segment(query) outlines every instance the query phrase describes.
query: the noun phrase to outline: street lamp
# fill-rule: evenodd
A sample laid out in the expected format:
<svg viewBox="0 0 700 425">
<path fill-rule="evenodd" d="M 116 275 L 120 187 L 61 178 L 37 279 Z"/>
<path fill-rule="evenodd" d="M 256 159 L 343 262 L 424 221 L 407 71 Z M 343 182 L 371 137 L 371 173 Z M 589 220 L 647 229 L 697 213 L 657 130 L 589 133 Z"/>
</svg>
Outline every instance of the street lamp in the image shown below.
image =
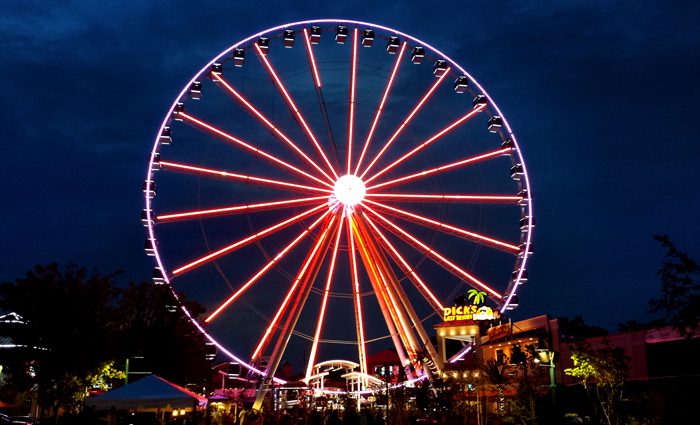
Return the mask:
<svg viewBox="0 0 700 425">
<path fill-rule="evenodd" d="M 540 335 L 536 350 L 538 357 L 537 359 L 540 367 L 549 367 L 550 381 L 550 385 L 552 396 L 553 410 L 556 411 L 556 386 L 554 368 L 559 353 L 551 351 L 546 337 Z"/>
</svg>

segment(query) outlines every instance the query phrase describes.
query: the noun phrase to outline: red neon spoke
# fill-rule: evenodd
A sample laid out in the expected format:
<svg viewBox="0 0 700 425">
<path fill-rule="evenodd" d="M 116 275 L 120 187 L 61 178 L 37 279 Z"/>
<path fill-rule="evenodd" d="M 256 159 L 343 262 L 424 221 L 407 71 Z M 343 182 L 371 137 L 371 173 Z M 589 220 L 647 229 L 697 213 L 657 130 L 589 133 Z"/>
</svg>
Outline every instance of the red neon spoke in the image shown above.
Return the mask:
<svg viewBox="0 0 700 425">
<path fill-rule="evenodd" d="M 425 142 L 417 147 L 407 154 L 392 163 L 366 181 L 368 183 L 385 173 L 397 165 L 421 150 L 458 126 L 463 123 L 486 107 L 486 105 L 480 105 L 480 106 L 471 111 L 430 138 Z"/>
<path fill-rule="evenodd" d="M 444 307 L 427 286 L 418 276 L 415 272 L 413 268 L 409 266 L 405 260 L 383 234 L 369 217 L 365 216 L 375 232 L 380 238 L 388 252 L 405 273 L 412 281 L 416 287 L 423 295 L 436 311 L 443 311 Z"/>
<path fill-rule="evenodd" d="M 249 280 L 235 293 L 229 298 L 208 317 L 204 321 L 209 322 L 214 318 L 237 298 L 265 273 L 302 239 L 307 235 L 326 217 L 331 213 L 331 209 L 318 218 L 314 223 L 307 228 L 292 242 L 275 256 L 271 261 Z"/>
<path fill-rule="evenodd" d="M 357 43 L 358 29 L 356 25 L 355 27 L 353 41 L 353 52 L 352 56 L 351 79 L 350 91 L 349 114 L 347 158 L 347 174 L 351 174 L 351 162 L 352 152 L 354 116 L 355 98 L 356 69 L 357 65 Z"/>
<path fill-rule="evenodd" d="M 170 214 L 160 215 L 156 216 L 156 221 L 160 222 L 185 220 L 215 217 L 262 211 L 295 207 L 318 203 L 327 201 L 328 196 L 313 197 L 254 204 L 236 206 L 221 208 Z"/>
<path fill-rule="evenodd" d="M 386 211 L 391 215 L 416 223 L 429 228 L 482 244 L 491 246 L 498 249 L 516 254 L 519 252 L 519 247 L 514 245 L 491 238 L 453 226 L 433 220 L 427 218 L 410 212 L 372 201 L 368 199 L 367 202 L 377 206 Z"/>
<path fill-rule="evenodd" d="M 386 194 L 384 193 L 374 194 L 369 193 L 364 196 L 380 201 L 409 202 L 413 203 L 416 202 L 454 203 L 510 203 L 522 201 L 523 196 L 493 195 L 441 195 L 419 194 Z"/>
<path fill-rule="evenodd" d="M 387 98 L 395 77 L 402 57 L 408 43 L 405 40 L 397 57 L 395 64 L 388 82 L 378 109 L 375 115 L 373 123 L 369 132 L 355 170 L 354 174 L 357 175 L 375 130 L 379 119 L 384 107 Z"/>
<path fill-rule="evenodd" d="M 438 79 L 420 101 L 409 115 L 403 122 L 368 166 L 362 174 L 360 178 L 364 178 L 369 171 L 393 142 L 401 133 L 407 125 L 444 79 L 448 75 L 451 68 L 448 67 L 444 74 L 438 78 Z"/>
<path fill-rule="evenodd" d="M 270 324 L 253 354 L 251 359 L 255 359 L 261 352 L 266 344 L 269 335 L 277 326 L 282 313 L 286 310 L 288 304 L 293 294 L 299 283 L 303 278 L 309 266 L 313 259 L 316 252 L 317 252 L 326 236 L 327 232 L 335 221 L 336 215 L 332 219 L 325 228 L 322 234 L 318 239 L 313 249 L 309 254 L 304 264 L 298 273 L 296 278 L 277 312 Z"/>
<path fill-rule="evenodd" d="M 173 271 L 173 276 L 183 272 L 202 265 L 217 258 L 234 251 L 276 231 L 282 229 L 318 212 L 318 211 L 323 208 L 328 206 L 324 204 L 318 206 L 268 228 L 262 231 L 243 239 L 217 251 L 185 265 Z"/>
<path fill-rule="evenodd" d="M 406 183 L 410 181 L 435 175 L 442 172 L 468 165 L 487 159 L 499 156 L 512 151 L 511 147 L 495 151 L 444 165 L 392 180 L 366 188 L 369 190 L 375 190 L 381 188 L 387 188 Z"/>
<path fill-rule="evenodd" d="M 254 43 L 259 56 L 266 66 L 280 90 L 286 99 L 288 104 L 291 108 L 304 129 L 324 161 L 337 180 L 338 175 L 325 154 L 321 148 L 319 143 L 308 126 L 300 112 L 290 96 L 268 60 L 266 55 L 262 53 L 258 44 Z"/>
<path fill-rule="evenodd" d="M 284 190 L 295 192 L 308 193 L 318 195 L 319 192 L 331 194 L 331 190 L 309 186 L 252 176 L 233 173 L 176 163 L 161 161 L 161 167 L 165 170 L 205 177 L 211 177 L 227 181 L 231 181 Z"/>
<path fill-rule="evenodd" d="M 277 127 L 272 123 L 254 107 L 241 95 L 234 89 L 218 74 L 212 74 L 216 82 L 221 83 L 230 93 L 271 130 L 283 140 L 290 147 L 291 147 L 296 154 L 302 157 L 303 161 L 311 165 L 319 172 L 330 181 L 334 181 L 328 175 Z"/>
<path fill-rule="evenodd" d="M 308 32 L 305 26 L 303 28 L 305 44 L 306 44 L 308 54 L 310 63 L 311 63 L 315 81 L 318 88 L 322 87 L 321 86 L 321 81 L 316 64 L 316 62 L 313 54 L 312 45 L 311 45 Z"/>
<path fill-rule="evenodd" d="M 311 375 L 315 362 L 315 358 L 326 309 L 328 299 L 339 245 L 345 214 L 345 210 L 343 210 L 341 220 L 337 232 L 335 240 L 335 245 L 333 249 L 330 265 L 321 308 L 319 314 L 319 318 L 316 331 L 312 345 L 307 370 L 306 377 L 307 381 Z"/>
<path fill-rule="evenodd" d="M 383 226 L 415 248 L 418 247 L 425 252 L 422 253 L 428 256 L 435 261 L 450 271 L 461 279 L 465 278 L 469 281 L 473 283 L 498 299 L 504 298 L 494 290 L 471 275 L 420 241 L 406 232 L 402 229 L 372 209 L 368 206 L 364 205 L 364 207 L 383 222 Z"/>
<path fill-rule="evenodd" d="M 363 319 L 362 315 L 360 290 L 357 269 L 357 264 L 355 254 L 355 250 L 354 237 L 352 228 L 352 217 L 348 214 L 348 237 L 350 244 L 349 254 L 352 270 L 352 279 L 353 291 L 357 315 L 356 318 L 358 324 L 359 332 L 358 338 L 360 343 L 362 360 L 361 367 L 361 372 L 367 374 L 366 353 L 364 331 Z"/>
<path fill-rule="evenodd" d="M 188 123 L 191 122 L 211 132 L 215 135 L 223 138 L 228 143 L 232 142 L 234 147 L 241 147 L 253 154 L 253 156 L 259 155 L 267 159 L 274 165 L 276 164 L 300 174 L 305 177 L 313 180 L 319 183 L 332 188 L 330 184 L 321 180 L 316 177 L 301 170 L 273 156 L 218 129 L 181 111 L 179 115 L 186 119 Z"/>
</svg>

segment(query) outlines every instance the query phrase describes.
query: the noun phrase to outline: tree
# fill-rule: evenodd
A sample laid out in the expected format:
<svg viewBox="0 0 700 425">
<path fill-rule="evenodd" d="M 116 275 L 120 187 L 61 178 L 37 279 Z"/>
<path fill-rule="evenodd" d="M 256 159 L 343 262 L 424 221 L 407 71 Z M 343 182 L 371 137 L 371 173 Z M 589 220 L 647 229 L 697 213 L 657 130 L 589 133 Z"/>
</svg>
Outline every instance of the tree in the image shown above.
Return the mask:
<svg viewBox="0 0 700 425">
<path fill-rule="evenodd" d="M 101 277 L 96 270 L 91 274 L 71 263 L 61 270 L 55 262 L 46 266 L 37 266 L 23 278 L 0 285 L 0 309 L 20 315 L 26 324 L 7 328 L 7 334 L 16 344 L 28 348 L 5 351 L 3 376 L 11 376 L 10 388 L 24 401 L 30 393 L 43 408 L 67 407 L 69 411 L 80 406 L 87 388 L 105 381 L 123 379 L 122 367 L 126 358 L 135 355 L 145 355 L 152 361 L 154 373 L 180 384 L 206 379 L 210 367 L 204 355 L 206 348 L 202 336 L 180 309 L 169 312 L 176 303 L 169 286 L 143 283 L 125 288 L 114 287 L 112 279 L 119 273 Z M 197 319 L 205 310 L 199 303 L 187 301 L 182 294 L 180 298 Z M 14 352 L 10 359 L 8 351 Z"/>
<path fill-rule="evenodd" d="M 565 369 L 566 374 L 575 378 L 584 386 L 589 397 L 592 401 L 597 417 L 601 412 L 605 421 L 609 425 L 618 424 L 620 420 L 620 410 L 622 402 L 622 397 L 627 370 L 630 359 L 621 347 L 611 347 L 608 341 L 604 339 L 602 347 L 593 350 L 586 341 L 580 341 L 573 351 L 572 357 L 574 368 Z"/>
<path fill-rule="evenodd" d="M 656 274 L 661 276 L 663 297 L 656 299 L 651 299 L 649 313 L 662 312 L 667 322 L 680 331 L 681 335 L 690 338 L 697 332 L 700 325 L 700 266 L 685 253 L 677 250 L 667 235 L 655 235 L 654 238 L 661 243 L 663 247 L 668 249 L 667 260 L 662 263 L 662 267 Z"/>
<path fill-rule="evenodd" d="M 181 309 L 176 307 L 177 301 L 168 285 L 154 285 L 146 281 L 139 284 L 130 283 L 128 287 L 118 290 L 119 303 L 116 312 L 120 319 L 115 324 L 117 328 L 114 333 L 119 342 L 115 345 L 117 358 L 124 359 L 136 356 L 144 357 L 153 373 L 165 379 L 182 386 L 188 383 L 202 384 L 209 378 L 211 365 L 206 360 L 206 344 L 203 336 L 193 325 Z M 183 293 L 177 296 L 192 315 L 192 319 L 197 320 L 204 314 L 205 310 L 197 301 L 188 301 Z"/>
<path fill-rule="evenodd" d="M 34 388 L 34 394 L 41 405 L 45 407 L 71 406 L 75 404 L 76 393 L 83 391 L 90 382 L 93 375 L 112 360 L 109 343 L 110 325 L 114 319 L 114 313 L 112 279 L 117 273 L 107 276 L 101 276 L 95 271 L 90 276 L 85 269 L 70 263 L 62 270 L 54 263 L 46 266 L 37 266 L 23 278 L 0 285 L 0 309 L 19 314 L 26 324 L 14 328 L 11 336 L 16 344 L 38 348 L 24 352 L 14 365 L 13 380 L 19 393 Z M 33 374 L 21 373 L 22 363 L 34 363 Z"/>
<path fill-rule="evenodd" d="M 561 330 L 563 337 L 571 339 L 583 339 L 602 336 L 606 336 L 610 333 L 605 329 L 601 327 L 586 325 L 580 314 L 572 319 L 565 317 L 559 319 L 560 321 Z"/>
<path fill-rule="evenodd" d="M 542 414 L 544 394 L 543 389 L 549 382 L 545 369 L 539 366 L 535 359 L 537 358 L 534 345 L 527 345 L 522 348 L 518 345 L 514 345 L 513 350 L 511 363 L 516 365 L 511 371 L 513 377 L 512 381 L 515 387 L 516 391 L 513 401 L 511 403 L 511 410 L 513 414 L 513 420 L 517 423 L 524 425 L 533 425 L 539 423 Z"/>
</svg>

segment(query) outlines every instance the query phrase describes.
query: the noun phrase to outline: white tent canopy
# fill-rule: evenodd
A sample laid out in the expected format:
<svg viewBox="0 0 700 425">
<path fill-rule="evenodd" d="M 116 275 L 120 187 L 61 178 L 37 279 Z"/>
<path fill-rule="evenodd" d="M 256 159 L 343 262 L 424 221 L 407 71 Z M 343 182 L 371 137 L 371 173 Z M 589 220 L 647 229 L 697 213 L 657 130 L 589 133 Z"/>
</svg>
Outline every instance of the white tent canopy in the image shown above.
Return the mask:
<svg viewBox="0 0 700 425">
<path fill-rule="evenodd" d="M 184 409 L 191 410 L 195 405 L 199 408 L 204 408 L 207 403 L 207 398 L 196 394 L 169 382 L 155 375 L 151 375 L 135 382 L 86 400 L 86 405 L 97 410 L 109 410 L 113 406 L 118 410 L 156 411 L 158 408 L 162 411 L 169 411 L 175 409 Z"/>
</svg>

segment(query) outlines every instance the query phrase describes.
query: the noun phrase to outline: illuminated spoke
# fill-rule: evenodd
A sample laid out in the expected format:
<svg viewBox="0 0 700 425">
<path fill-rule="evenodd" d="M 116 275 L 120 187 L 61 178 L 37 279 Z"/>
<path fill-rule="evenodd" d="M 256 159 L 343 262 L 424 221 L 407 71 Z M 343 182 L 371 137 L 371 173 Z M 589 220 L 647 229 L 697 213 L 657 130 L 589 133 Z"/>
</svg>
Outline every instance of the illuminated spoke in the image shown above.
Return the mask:
<svg viewBox="0 0 700 425">
<path fill-rule="evenodd" d="M 400 52 L 397 56 L 393 70 L 386 87 L 381 101 L 374 118 L 371 128 L 369 132 L 355 170 L 354 174 L 357 175 L 377 125 L 379 119 L 384 107 L 387 98 L 397 72 L 401 59 L 402 58 L 407 45 L 406 41 L 403 42 Z"/>
<path fill-rule="evenodd" d="M 380 208 L 392 216 L 397 217 L 436 230 L 484 245 L 517 255 L 519 251 L 519 247 L 514 245 L 491 238 L 453 226 L 433 220 L 427 218 L 410 212 L 372 201 L 368 199 L 365 201 Z"/>
<path fill-rule="evenodd" d="M 450 69 L 448 67 L 444 74 L 440 76 L 430 89 L 424 96 L 409 115 L 402 123 L 380 151 L 374 158 L 362 174 L 360 178 L 364 178 L 365 176 L 393 142 L 401 133 L 407 125 L 420 109 L 439 85 L 449 73 Z"/>
<path fill-rule="evenodd" d="M 484 160 L 504 155 L 512 151 L 511 147 L 495 151 L 485 154 L 451 163 L 430 169 L 375 185 L 367 188 L 367 190 L 376 190 L 380 188 L 385 189 L 423 178 L 433 176 L 439 173 L 465 166 Z"/>
<path fill-rule="evenodd" d="M 325 186 L 332 187 L 328 182 L 325 182 L 316 177 L 297 168 L 273 156 L 214 127 L 183 112 L 178 113 L 183 117 L 187 123 L 193 124 L 198 128 L 202 129 L 234 147 L 241 149 L 255 157 L 259 157 L 269 163 L 287 172 L 291 170 L 305 178 L 315 181 Z"/>
<path fill-rule="evenodd" d="M 310 165 L 314 168 L 330 181 L 333 181 L 329 175 L 325 172 L 311 159 L 294 143 L 277 127 L 273 124 L 234 89 L 218 74 L 212 74 L 215 81 L 225 88 L 227 92 L 233 96 L 235 100 L 241 104 L 255 117 L 266 126 L 271 133 L 277 138 L 282 140 L 292 151 L 303 162 Z"/>
<path fill-rule="evenodd" d="M 341 220 L 337 232 L 326 283 L 321 309 L 320 309 L 316 332 L 313 341 L 307 368 L 306 377 L 307 383 L 312 373 L 313 367 L 315 363 L 316 354 L 324 319 L 328 299 L 332 280 L 333 273 L 337 256 L 338 249 L 340 242 L 340 237 L 342 233 L 342 226 L 344 221 L 345 213 L 343 209 Z"/>
<path fill-rule="evenodd" d="M 361 303 L 361 297 L 355 252 L 355 246 L 352 228 L 352 219 L 349 215 L 348 217 L 347 237 L 349 241 L 349 255 L 352 272 L 351 277 L 353 288 L 353 293 L 355 312 L 355 316 L 358 336 L 359 348 L 359 353 L 361 369 L 361 373 L 366 374 L 367 372 L 365 340 Z"/>
<path fill-rule="evenodd" d="M 404 161 L 449 132 L 482 110 L 487 105 L 481 105 L 468 113 L 458 120 L 451 124 L 411 151 L 407 154 L 395 161 L 367 180 L 366 179 L 366 184 L 373 180 L 382 175 L 400 163 Z"/>
<path fill-rule="evenodd" d="M 500 301 L 503 297 L 500 294 L 451 262 L 431 248 L 406 232 L 402 229 L 366 205 L 364 207 L 375 216 L 380 219 L 383 226 L 410 245 L 430 258 L 435 262 L 443 267 L 457 277 L 473 286 L 475 285 Z"/>
<path fill-rule="evenodd" d="M 305 45 L 306 45 L 309 59 L 312 69 L 316 85 L 319 89 L 321 86 L 321 81 L 319 73 L 316 64 L 308 32 L 305 25 L 303 28 Z"/>
<path fill-rule="evenodd" d="M 262 53 L 258 44 L 255 42 L 255 47 L 258 53 L 258 57 L 262 60 L 277 86 L 284 96 L 288 105 L 294 114 L 296 118 L 310 139 L 320 155 L 336 179 L 339 177 L 325 154 L 321 148 L 319 143 L 313 134 L 291 97 L 286 90 L 283 84 L 279 78 L 268 60 L 266 55 Z"/>
<path fill-rule="evenodd" d="M 408 202 L 413 203 L 417 202 L 428 203 L 515 203 L 523 200 L 523 196 L 493 195 L 441 195 L 419 194 L 384 194 L 386 193 L 372 194 L 367 193 L 364 197 L 370 197 L 375 200 L 380 201 Z"/>
<path fill-rule="evenodd" d="M 386 251 L 391 255 L 394 260 L 413 283 L 414 285 L 433 308 L 436 312 L 440 313 L 443 311 L 444 307 L 426 285 L 418 276 L 413 268 L 408 265 L 408 264 L 369 217 L 364 216 L 372 227 L 374 231 L 380 238 L 381 242 L 384 246 Z"/>
<path fill-rule="evenodd" d="M 327 207 L 324 203 L 303 213 L 297 215 L 289 219 L 279 223 L 264 230 L 241 240 L 210 254 L 174 270 L 172 275 L 176 275 L 207 263 L 215 259 L 232 252 L 242 247 L 254 242 L 263 237 L 271 234 L 314 214 L 319 212 L 322 208 Z"/>
<path fill-rule="evenodd" d="M 357 66 L 357 47 L 358 29 L 355 25 L 353 40 L 353 47 L 351 73 L 350 89 L 349 112 L 348 136 L 347 153 L 347 175 L 351 174 L 351 161 L 352 153 L 354 117 L 355 99 L 356 68 Z"/>
<path fill-rule="evenodd" d="M 336 216 L 334 215 L 330 222 L 326 225 L 322 234 L 318 239 L 312 251 L 310 251 L 303 265 L 299 271 L 292 285 L 285 298 L 280 306 L 257 347 L 252 356 L 252 359 L 255 359 L 264 351 L 270 336 L 274 329 L 276 328 L 283 313 L 286 309 L 292 296 L 300 282 L 305 276 L 311 263 L 320 247 L 333 223 L 335 220 Z"/>
<path fill-rule="evenodd" d="M 307 228 L 294 240 L 274 257 L 271 261 L 249 280 L 235 293 L 213 312 L 210 316 L 206 318 L 205 322 L 209 322 L 214 318 L 237 298 L 274 265 L 276 263 L 303 238 L 307 235 L 326 217 L 331 213 L 331 209 L 318 218 L 314 223 Z"/>
<path fill-rule="evenodd" d="M 285 182 L 281 181 L 247 175 L 233 173 L 176 163 L 161 161 L 160 164 L 164 170 L 210 178 L 214 178 L 222 180 L 278 189 L 294 192 L 307 193 L 317 195 L 320 193 L 332 193 L 331 190 Z"/>
<path fill-rule="evenodd" d="M 207 218 L 225 216 L 286 208 L 296 207 L 309 205 L 327 201 L 328 196 L 322 196 L 318 197 L 314 197 L 263 203 L 243 205 L 212 209 L 187 212 L 170 214 L 159 215 L 155 218 L 157 222 L 169 222 Z"/>
</svg>

